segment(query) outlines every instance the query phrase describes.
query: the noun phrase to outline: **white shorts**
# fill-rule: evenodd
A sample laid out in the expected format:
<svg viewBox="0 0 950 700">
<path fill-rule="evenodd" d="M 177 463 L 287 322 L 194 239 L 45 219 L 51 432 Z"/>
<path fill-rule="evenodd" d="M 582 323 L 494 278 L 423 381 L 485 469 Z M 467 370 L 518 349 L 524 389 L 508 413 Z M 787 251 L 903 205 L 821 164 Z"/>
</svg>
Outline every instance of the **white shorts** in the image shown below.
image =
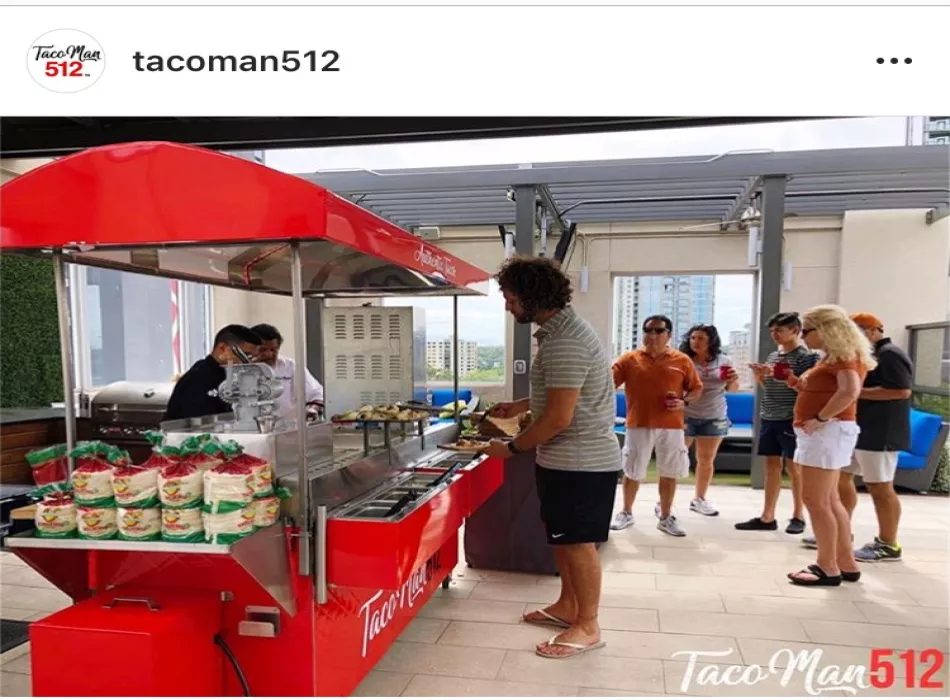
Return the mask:
<svg viewBox="0 0 950 700">
<path fill-rule="evenodd" d="M 849 473 L 859 475 L 865 483 L 886 483 L 893 482 L 896 472 L 899 452 L 879 451 L 873 451 L 856 449 L 853 454 L 851 465 L 843 470 Z"/>
<path fill-rule="evenodd" d="M 662 477 L 679 479 L 687 477 L 689 469 L 689 461 L 683 429 L 667 429 L 633 428 L 627 427 L 623 451 L 623 472 L 632 481 L 643 481 L 646 477 L 650 460 L 655 449 L 658 474 Z"/>
<path fill-rule="evenodd" d="M 860 430 L 854 421 L 830 421 L 813 434 L 807 435 L 798 427 L 794 428 L 797 444 L 793 460 L 800 465 L 819 468 L 836 470 L 849 467 Z"/>
</svg>

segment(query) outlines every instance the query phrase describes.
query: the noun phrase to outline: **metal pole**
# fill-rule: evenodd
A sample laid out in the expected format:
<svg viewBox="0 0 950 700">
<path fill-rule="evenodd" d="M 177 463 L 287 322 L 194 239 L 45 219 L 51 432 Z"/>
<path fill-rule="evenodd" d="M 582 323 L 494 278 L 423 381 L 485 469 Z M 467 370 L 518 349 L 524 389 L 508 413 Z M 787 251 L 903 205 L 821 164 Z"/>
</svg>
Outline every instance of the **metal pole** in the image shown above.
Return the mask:
<svg viewBox="0 0 950 700">
<path fill-rule="evenodd" d="M 535 203 L 535 186 L 529 185 L 515 188 L 516 206 L 515 250 L 518 255 L 530 257 L 534 255 L 534 233 L 537 210 Z M 530 393 L 530 367 L 532 344 L 531 324 L 515 324 L 513 339 L 513 399 L 517 400 L 528 397 Z"/>
<path fill-rule="evenodd" d="M 328 586 L 326 561 L 327 549 L 327 505 L 319 505 L 316 509 L 316 526 L 317 530 L 316 551 L 316 568 L 317 572 L 316 583 L 316 599 L 318 604 L 326 604 L 328 600 Z"/>
<path fill-rule="evenodd" d="M 66 285 L 66 273 L 65 262 L 61 253 L 55 253 L 53 259 L 54 277 L 57 305 L 59 332 L 59 339 L 61 347 L 62 374 L 64 393 L 66 442 L 70 452 L 75 447 L 76 439 L 76 415 L 74 399 L 74 387 L 69 306 Z M 72 472 L 73 460 L 69 458 L 69 471 Z"/>
<path fill-rule="evenodd" d="M 313 524 L 311 520 L 307 454 L 306 389 L 306 322 L 303 295 L 301 253 L 299 240 L 291 243 L 291 258 L 292 296 L 294 323 L 294 342 L 295 370 L 293 382 L 295 397 L 298 449 L 298 493 L 300 538 L 299 563 L 300 575 L 312 575 L 310 551 Z"/>
<path fill-rule="evenodd" d="M 785 200 L 787 177 L 783 175 L 768 175 L 763 178 L 760 234 L 761 248 L 758 273 L 758 319 L 756 351 L 756 362 L 764 363 L 773 346 L 768 327 L 768 319 L 780 310 L 781 305 Z M 757 388 L 754 417 L 754 434 L 751 471 L 751 486 L 758 489 L 764 487 L 764 458 L 757 456 L 758 436 L 760 423 L 759 412 L 761 400 L 761 390 Z"/>
<path fill-rule="evenodd" d="M 454 401 L 454 415 L 457 425 L 461 422 L 459 406 L 459 383 L 460 361 L 459 357 L 460 343 L 459 336 L 458 311 L 459 297 L 455 294 L 453 298 L 453 379 Z"/>
</svg>

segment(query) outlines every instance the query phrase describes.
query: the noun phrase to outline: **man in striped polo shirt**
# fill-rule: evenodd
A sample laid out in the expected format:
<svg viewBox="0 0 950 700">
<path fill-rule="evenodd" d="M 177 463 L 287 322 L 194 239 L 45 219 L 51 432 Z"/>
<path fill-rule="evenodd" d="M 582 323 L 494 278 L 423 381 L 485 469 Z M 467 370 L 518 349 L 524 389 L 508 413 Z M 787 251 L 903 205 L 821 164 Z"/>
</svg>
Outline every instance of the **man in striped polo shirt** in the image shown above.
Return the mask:
<svg viewBox="0 0 950 700">
<path fill-rule="evenodd" d="M 769 319 L 770 336 L 778 348 L 768 356 L 765 364 L 750 363 L 757 382 L 762 386 L 758 454 L 766 459 L 763 512 L 761 516 L 736 524 L 735 529 L 750 531 L 774 531 L 778 529 L 775 512 L 781 489 L 784 458 L 791 480 L 794 506 L 792 516 L 786 528 L 788 534 L 802 534 L 805 529 L 801 475 L 801 467 L 793 461 L 796 445 L 796 439 L 793 427 L 793 416 L 797 393 L 784 382 L 789 373 L 799 377 L 816 364 L 819 358 L 816 353 L 807 349 L 801 342 L 801 322 L 797 313 L 779 312 Z"/>
<path fill-rule="evenodd" d="M 569 278 L 549 259 L 510 258 L 495 276 L 506 300 L 506 309 L 519 324 L 536 323 L 539 348 L 531 366 L 531 398 L 494 406 L 493 415 L 509 417 L 531 409 L 533 421 L 527 429 L 508 444 L 493 440 L 486 452 L 501 459 L 536 447 L 536 484 L 548 540 L 553 547 L 561 581 L 561 595 L 554 604 L 523 616 L 525 622 L 559 627 L 565 630 L 536 648 L 540 656 L 561 659 L 604 646 L 597 621 L 602 577 L 596 544 L 608 540 L 610 518 L 617 488 L 617 473 L 620 468 L 620 447 L 614 431 L 615 398 L 609 357 L 595 330 L 570 307 L 572 292 Z"/>
</svg>

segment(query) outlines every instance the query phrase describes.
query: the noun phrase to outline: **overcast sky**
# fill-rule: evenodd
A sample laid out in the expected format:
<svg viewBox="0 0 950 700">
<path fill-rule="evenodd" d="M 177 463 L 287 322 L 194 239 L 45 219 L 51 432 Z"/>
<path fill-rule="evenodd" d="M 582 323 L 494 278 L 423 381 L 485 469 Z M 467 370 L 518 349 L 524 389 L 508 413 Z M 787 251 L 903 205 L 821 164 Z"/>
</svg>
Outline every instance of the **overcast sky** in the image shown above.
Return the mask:
<svg viewBox="0 0 950 700">
<path fill-rule="evenodd" d="M 906 138 L 906 117 L 807 121 L 685 129 L 427 143 L 391 144 L 268 151 L 265 156 L 267 166 L 296 175 L 321 170 L 420 168 L 661 157 L 712 155 L 738 150 L 768 149 L 779 151 L 892 146 L 904 145 Z M 494 288 L 488 297 L 460 299 L 460 337 L 484 345 L 501 345 L 504 341 L 504 309 L 500 295 Z M 751 275 L 717 276 L 715 322 L 725 339 L 730 331 L 741 329 L 751 320 Z M 425 308 L 429 340 L 448 337 L 452 333 L 451 299 L 412 300 L 412 305 Z M 406 304 L 408 300 L 402 299 L 391 303 Z"/>
</svg>

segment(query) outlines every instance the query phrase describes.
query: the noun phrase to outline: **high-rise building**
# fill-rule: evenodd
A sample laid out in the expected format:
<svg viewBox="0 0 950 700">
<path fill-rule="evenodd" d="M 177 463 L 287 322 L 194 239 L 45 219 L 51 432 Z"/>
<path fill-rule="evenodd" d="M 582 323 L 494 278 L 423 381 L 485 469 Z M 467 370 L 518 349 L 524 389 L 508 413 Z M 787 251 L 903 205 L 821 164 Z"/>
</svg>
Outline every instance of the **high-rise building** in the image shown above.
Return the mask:
<svg viewBox="0 0 950 700">
<path fill-rule="evenodd" d="M 426 343 L 426 362 L 428 366 L 434 369 L 449 371 L 453 371 L 453 337 L 438 341 L 430 341 Z M 466 376 L 478 369 L 478 344 L 473 341 L 459 340 L 459 377 Z"/>
<path fill-rule="evenodd" d="M 923 145 L 950 145 L 950 116 L 935 116 L 933 117 L 924 117 L 923 122 Z"/>
<path fill-rule="evenodd" d="M 751 360 L 750 329 L 750 324 L 746 324 L 746 330 L 738 331 L 730 331 L 728 353 L 739 376 L 740 390 L 752 389 L 754 385 L 753 375 L 748 365 Z"/>
<path fill-rule="evenodd" d="M 693 275 L 689 276 L 662 276 L 620 277 L 615 279 L 615 331 L 614 346 L 615 356 L 642 345 L 642 324 L 650 315 L 661 314 L 670 318 L 673 324 L 673 336 L 670 343 L 677 347 L 690 326 L 700 323 L 712 323 L 714 318 L 715 290 L 715 275 Z"/>
</svg>

